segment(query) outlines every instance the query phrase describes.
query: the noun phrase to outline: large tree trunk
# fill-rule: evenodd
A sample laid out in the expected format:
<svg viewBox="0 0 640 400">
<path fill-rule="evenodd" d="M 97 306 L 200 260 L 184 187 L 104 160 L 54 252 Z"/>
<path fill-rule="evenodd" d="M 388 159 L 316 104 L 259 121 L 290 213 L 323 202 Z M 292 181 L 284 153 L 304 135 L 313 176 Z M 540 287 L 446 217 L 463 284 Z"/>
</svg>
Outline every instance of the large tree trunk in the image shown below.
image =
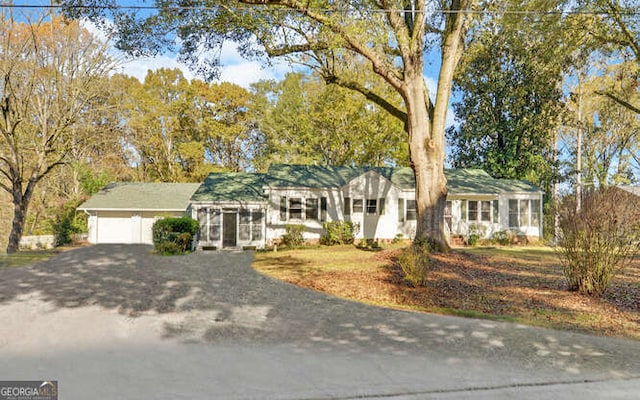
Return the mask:
<svg viewBox="0 0 640 400">
<path fill-rule="evenodd" d="M 439 139 L 438 135 L 444 136 L 444 131 L 435 133 L 432 129 L 432 119 L 429 114 L 428 106 L 425 101 L 426 91 L 421 73 L 416 73 L 412 82 L 408 87 L 408 94 L 405 99 L 407 107 L 407 128 L 410 138 L 409 144 L 411 165 L 414 171 L 416 183 L 416 191 L 417 223 L 415 241 L 426 241 L 435 251 L 447 251 L 449 247 L 444 228 L 444 212 L 447 194 L 446 181 L 444 174 L 444 140 Z"/>
</svg>

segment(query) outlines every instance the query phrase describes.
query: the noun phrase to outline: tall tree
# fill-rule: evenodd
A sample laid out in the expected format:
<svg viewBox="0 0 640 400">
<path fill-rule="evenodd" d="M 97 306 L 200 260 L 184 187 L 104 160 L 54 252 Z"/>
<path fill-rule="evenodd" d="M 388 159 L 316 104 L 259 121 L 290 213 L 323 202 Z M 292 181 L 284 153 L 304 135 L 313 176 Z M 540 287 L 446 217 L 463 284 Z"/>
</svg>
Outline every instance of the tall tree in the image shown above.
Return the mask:
<svg viewBox="0 0 640 400">
<path fill-rule="evenodd" d="M 583 18 L 583 29 L 586 29 L 597 46 L 597 50 L 609 55 L 612 61 L 616 66 L 616 79 L 609 82 L 598 89 L 596 93 L 602 96 L 606 97 L 632 112 L 640 115 L 640 17 L 640 3 L 636 0 L 594 0 L 578 2 L 582 11 L 593 12 L 591 16 Z"/>
<path fill-rule="evenodd" d="M 188 81 L 179 69 L 160 69 L 148 72 L 142 84 L 134 78 L 118 75 L 113 78 L 119 88 L 124 86 L 125 94 L 123 100 L 122 115 L 124 139 L 131 151 L 131 163 L 137 167 L 138 179 L 168 182 L 191 181 L 196 182 L 201 181 L 213 170 L 224 170 L 239 171 L 247 168 L 256 143 L 253 123 L 247 115 L 252 99 L 251 93 L 242 87 L 231 83 L 211 84 L 198 80 Z"/>
<path fill-rule="evenodd" d="M 607 71 L 611 69 L 618 69 L 618 65 L 608 65 L 608 57 L 604 57 L 603 63 L 593 61 L 590 76 L 582 76 L 568 102 L 568 106 L 573 118 L 569 118 L 570 133 L 565 140 L 577 153 L 575 133 L 575 128 L 579 128 L 581 132 L 581 172 L 584 178 L 584 184 L 588 187 L 606 186 L 613 184 L 627 184 L 632 183 L 634 172 L 638 172 L 638 156 L 640 152 L 640 120 L 635 112 L 623 106 L 616 100 L 602 96 L 599 92 L 603 86 L 608 86 L 613 78 Z M 580 114 L 580 121 L 576 119 Z M 601 68 L 595 67 L 601 64 Z"/>
<path fill-rule="evenodd" d="M 253 163 L 259 169 L 264 169 L 272 162 L 307 163 L 317 163 L 331 165 L 408 165 L 408 152 L 403 124 L 357 93 L 334 85 L 327 85 L 317 76 L 298 73 L 290 73 L 280 82 L 260 82 L 253 86 L 257 96 L 263 98 L 262 104 L 257 111 L 258 126 L 263 137 L 263 149 Z"/>
<path fill-rule="evenodd" d="M 225 40 L 237 41 L 244 55 L 252 56 L 263 53 L 272 56 L 287 56 L 319 70 L 328 81 L 359 92 L 399 119 L 405 126 L 408 137 L 410 160 L 416 179 L 416 199 L 418 216 L 416 238 L 428 241 L 440 249 L 448 248 L 444 230 L 444 210 L 447 191 L 444 173 L 445 141 L 445 124 L 454 70 L 463 51 L 463 41 L 475 0 L 446 0 L 438 1 L 416 0 L 342 0 L 336 1 L 314 0 L 164 0 L 154 2 L 158 8 L 157 14 L 137 19 L 117 8 L 110 9 L 119 34 L 118 45 L 136 55 L 146 51 L 156 52 L 176 44 L 175 33 L 179 36 L 183 58 L 202 68 L 218 65 L 218 58 L 199 59 L 204 48 L 217 55 Z M 349 61 L 355 58 L 366 61 L 378 79 L 383 81 L 403 98 L 404 107 L 398 107 L 349 70 Z M 108 7 L 117 4 L 112 0 L 63 0 L 70 15 L 83 14 L 100 21 Z M 440 62 L 438 88 L 431 101 L 424 80 L 424 53 L 435 43 L 439 44 Z"/>
<path fill-rule="evenodd" d="M 73 128 L 91 101 L 105 89 L 101 84 L 105 75 L 115 66 L 112 60 L 107 54 L 105 45 L 73 21 L 68 23 L 59 18 L 29 22 L 18 22 L 3 15 L 0 27 L 0 188 L 11 195 L 13 206 L 13 219 L 6 252 L 17 252 L 23 232 L 28 208 L 38 183 L 56 168 L 69 160 L 68 156 L 73 144 Z"/>
<path fill-rule="evenodd" d="M 455 87 L 462 99 L 453 105 L 459 125 L 449 129 L 448 134 L 452 147 L 452 160 L 455 167 L 480 167 L 498 178 L 525 179 L 541 185 L 548 194 L 555 179 L 554 156 L 554 137 L 561 123 L 564 106 L 562 88 L 564 72 L 570 61 L 570 55 L 573 50 L 567 37 L 559 28 L 564 17 L 559 14 L 537 14 L 497 13 L 487 17 L 475 27 L 473 40 L 463 58 L 455 79 Z M 525 9 L 535 9 L 540 7 L 535 0 L 520 5 Z M 562 1 L 551 4 L 547 1 L 546 6 L 557 9 L 562 6 Z"/>
</svg>

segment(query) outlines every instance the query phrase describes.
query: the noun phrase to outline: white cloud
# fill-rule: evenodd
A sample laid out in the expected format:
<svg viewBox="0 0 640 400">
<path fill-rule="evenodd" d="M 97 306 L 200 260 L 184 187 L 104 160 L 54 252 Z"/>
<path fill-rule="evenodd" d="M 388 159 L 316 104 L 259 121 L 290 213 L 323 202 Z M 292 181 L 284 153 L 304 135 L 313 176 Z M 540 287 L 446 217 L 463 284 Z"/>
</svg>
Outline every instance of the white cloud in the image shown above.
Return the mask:
<svg viewBox="0 0 640 400">
<path fill-rule="evenodd" d="M 118 72 L 134 77 L 143 82 L 149 70 L 157 70 L 163 68 L 168 68 L 172 69 L 177 68 L 182 71 L 186 79 L 192 80 L 194 77 L 193 73 L 183 64 L 179 63 L 175 57 L 164 55 L 154 57 L 140 58 L 125 60 L 122 65 L 118 68 Z"/>
</svg>

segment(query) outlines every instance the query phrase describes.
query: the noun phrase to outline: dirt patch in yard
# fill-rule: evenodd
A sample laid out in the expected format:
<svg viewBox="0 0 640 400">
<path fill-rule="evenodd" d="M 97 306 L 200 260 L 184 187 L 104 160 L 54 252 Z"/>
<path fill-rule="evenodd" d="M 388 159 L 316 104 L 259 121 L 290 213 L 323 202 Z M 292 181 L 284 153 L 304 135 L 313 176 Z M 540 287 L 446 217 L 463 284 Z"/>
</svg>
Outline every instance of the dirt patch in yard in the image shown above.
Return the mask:
<svg viewBox="0 0 640 400">
<path fill-rule="evenodd" d="M 553 251 L 543 248 L 499 248 L 493 249 L 456 250 L 446 254 L 434 254 L 428 284 L 424 287 L 416 287 L 407 282 L 397 262 L 400 249 L 393 249 L 376 252 L 351 251 L 359 260 L 358 264 L 344 269 L 322 267 L 305 260 L 304 251 L 290 252 L 287 257 L 289 267 L 274 267 L 275 259 L 271 260 L 272 266 L 268 267 L 258 258 L 255 268 L 294 284 L 342 297 L 384 306 L 448 314 L 513 321 L 532 325 L 573 330 L 604 335 L 640 339 L 640 263 L 637 259 L 620 274 L 602 298 L 592 298 L 568 291 L 558 259 Z M 314 258 L 321 259 L 316 253 L 331 249 L 314 249 Z M 346 253 L 341 250 L 340 256 L 347 264 Z M 302 269 L 295 265 L 305 265 Z M 293 270 L 285 274 L 285 269 Z"/>
</svg>

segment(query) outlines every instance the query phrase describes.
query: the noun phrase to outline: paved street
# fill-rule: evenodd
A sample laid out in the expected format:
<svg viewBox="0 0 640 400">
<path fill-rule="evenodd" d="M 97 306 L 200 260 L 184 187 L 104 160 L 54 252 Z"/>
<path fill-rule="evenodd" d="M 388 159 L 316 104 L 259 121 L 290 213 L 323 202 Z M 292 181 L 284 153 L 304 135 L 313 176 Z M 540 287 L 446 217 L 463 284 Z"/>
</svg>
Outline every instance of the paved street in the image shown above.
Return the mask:
<svg viewBox="0 0 640 400">
<path fill-rule="evenodd" d="M 489 321 L 396 311 L 361 305 L 278 282 L 258 274 L 250 268 L 252 253 L 199 253 L 181 257 L 160 257 L 152 255 L 150 246 L 101 245 L 73 250 L 29 268 L 0 269 L 0 380 L 59 380 L 60 399 L 206 399 L 210 398 L 337 399 L 364 398 L 422 399 L 563 399 L 586 398 L 635 399 L 640 391 L 640 346 L 638 342 L 575 334 Z"/>
</svg>

